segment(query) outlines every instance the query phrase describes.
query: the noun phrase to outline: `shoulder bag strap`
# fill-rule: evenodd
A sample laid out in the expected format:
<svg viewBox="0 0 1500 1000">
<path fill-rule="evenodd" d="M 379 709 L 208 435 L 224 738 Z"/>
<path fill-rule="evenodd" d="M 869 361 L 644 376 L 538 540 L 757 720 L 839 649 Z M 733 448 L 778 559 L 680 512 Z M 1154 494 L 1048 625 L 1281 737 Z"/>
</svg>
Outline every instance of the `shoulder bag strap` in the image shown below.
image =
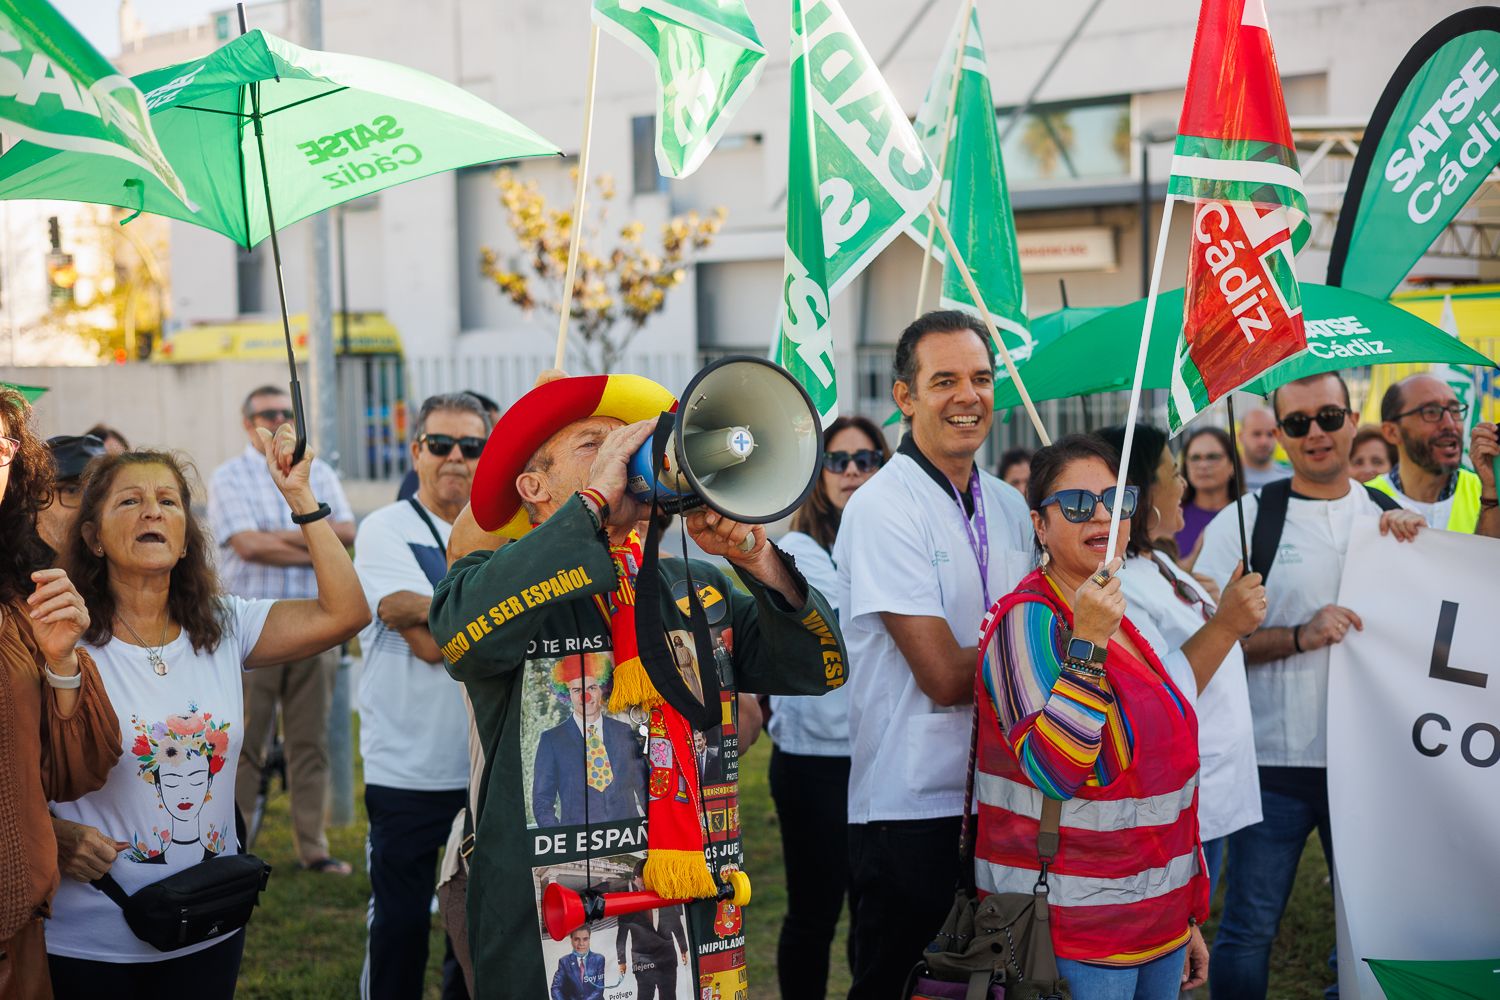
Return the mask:
<svg viewBox="0 0 1500 1000">
<path fill-rule="evenodd" d="M 428 528 L 440 552 L 446 553 L 447 547 L 426 510 L 422 506 L 415 497 L 408 497 L 407 501 Z"/>
<path fill-rule="evenodd" d="M 130 897 L 109 873 L 107 873 L 90 883 L 97 889 L 104 893 L 110 900 L 123 909 L 127 906 Z"/>
<path fill-rule="evenodd" d="M 1373 502 L 1384 511 L 1393 511 L 1403 509 L 1401 504 L 1391 496 L 1366 484 L 1364 487 Z"/>
<path fill-rule="evenodd" d="M 1275 560 L 1288 509 L 1291 491 L 1291 479 L 1281 479 L 1268 484 L 1260 490 L 1255 524 L 1252 531 L 1249 570 L 1261 574 L 1263 584 Z"/>
</svg>

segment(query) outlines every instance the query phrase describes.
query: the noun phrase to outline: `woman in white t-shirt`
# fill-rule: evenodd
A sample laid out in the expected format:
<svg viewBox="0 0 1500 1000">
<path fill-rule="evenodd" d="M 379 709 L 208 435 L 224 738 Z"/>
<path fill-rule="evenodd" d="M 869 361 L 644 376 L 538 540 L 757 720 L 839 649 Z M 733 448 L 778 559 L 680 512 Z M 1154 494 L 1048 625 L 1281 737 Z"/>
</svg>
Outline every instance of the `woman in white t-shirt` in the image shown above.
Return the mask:
<svg viewBox="0 0 1500 1000">
<path fill-rule="evenodd" d="M 55 816 L 82 826 L 82 846 L 55 900 L 46 930 L 51 975 L 57 996 L 101 995 L 116 1000 L 164 996 L 186 990 L 196 1000 L 232 997 L 245 941 L 241 932 L 164 953 L 134 936 L 117 905 L 89 882 L 109 872 L 127 894 L 217 855 L 239 853 L 234 814 L 235 773 L 243 732 L 242 670 L 303 659 L 347 640 L 369 621 L 368 608 L 352 564 L 309 486 L 310 453 L 293 466 L 294 435 L 289 424 L 275 434 L 259 432 L 271 476 L 292 510 L 318 581 L 316 600 L 246 600 L 221 594 L 211 560 L 211 540 L 193 509 L 191 492 L 179 460 L 170 454 L 139 451 L 101 458 L 92 466 L 63 559 L 89 609 L 92 623 L 83 637 L 118 715 L 124 752 L 102 789 L 69 803 L 54 803 Z"/>
<path fill-rule="evenodd" d="M 1241 575 L 1231 581 L 1217 602 L 1199 581 L 1178 566 L 1163 549 L 1183 527 L 1181 500 L 1185 485 L 1162 430 L 1140 423 L 1136 428 L 1126 482 L 1140 490 L 1137 511 L 1129 526 L 1128 556 L 1119 575 L 1129 618 L 1157 651 L 1173 680 L 1189 698 L 1196 694 L 1200 755 L 1199 824 L 1212 894 L 1216 890 L 1227 835 L 1262 819 L 1245 661 L 1239 641 L 1259 627 L 1266 609 L 1265 591 L 1258 574 Z M 1098 432 L 1117 452 L 1123 444 L 1124 426 Z"/>
<path fill-rule="evenodd" d="M 772 696 L 769 729 L 773 742 L 769 784 L 777 810 L 787 873 L 788 910 L 779 937 L 777 963 L 781 996 L 791 999 L 825 995 L 829 966 L 829 951 L 849 881 L 845 855 L 841 848 L 846 840 L 848 786 L 850 763 L 846 688 L 840 688 L 822 696 Z M 863 417 L 839 417 L 826 429 L 823 469 L 808 500 L 793 517 L 792 530 L 777 541 L 780 548 L 792 556 L 808 583 L 826 596 L 837 611 L 839 578 L 831 554 L 846 501 L 885 463 L 890 451 L 878 426 Z"/>
</svg>

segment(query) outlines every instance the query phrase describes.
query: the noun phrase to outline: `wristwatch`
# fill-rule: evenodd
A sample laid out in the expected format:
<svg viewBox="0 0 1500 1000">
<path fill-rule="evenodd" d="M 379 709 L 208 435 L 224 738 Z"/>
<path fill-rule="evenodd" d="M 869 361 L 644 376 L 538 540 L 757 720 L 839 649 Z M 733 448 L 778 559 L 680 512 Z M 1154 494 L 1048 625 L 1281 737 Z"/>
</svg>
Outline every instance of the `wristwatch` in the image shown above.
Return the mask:
<svg viewBox="0 0 1500 1000">
<path fill-rule="evenodd" d="M 1064 658 L 1064 663 L 1102 667 L 1106 662 L 1107 651 L 1084 639 L 1074 636 L 1069 639 Z"/>
</svg>

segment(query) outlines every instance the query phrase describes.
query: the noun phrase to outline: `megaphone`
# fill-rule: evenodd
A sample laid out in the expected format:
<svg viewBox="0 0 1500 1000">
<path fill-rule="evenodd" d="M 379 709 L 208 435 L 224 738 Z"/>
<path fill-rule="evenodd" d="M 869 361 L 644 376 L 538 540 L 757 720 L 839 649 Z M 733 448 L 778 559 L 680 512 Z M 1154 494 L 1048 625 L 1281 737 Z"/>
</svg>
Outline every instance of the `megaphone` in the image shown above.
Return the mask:
<svg viewBox="0 0 1500 1000">
<path fill-rule="evenodd" d="M 555 941 L 565 940 L 577 927 L 607 917 L 617 917 L 622 914 L 675 906 L 695 902 L 690 899 L 666 899 L 651 891 L 602 892 L 591 888 L 581 892 L 550 880 L 544 887 L 542 902 L 543 922 L 549 936 Z M 748 875 L 741 871 L 725 872 L 715 899 L 727 899 L 742 907 L 750 903 L 751 887 Z"/>
<path fill-rule="evenodd" d="M 706 505 L 729 520 L 758 525 L 778 521 L 800 507 L 815 485 L 821 466 L 823 439 L 820 417 L 806 390 L 783 368 L 765 359 L 752 356 L 726 356 L 697 372 L 681 395 L 676 411 L 661 418 L 671 421 L 659 467 L 653 460 L 655 440 L 649 440 L 629 459 L 626 487 L 633 499 L 671 514 Z"/>
</svg>

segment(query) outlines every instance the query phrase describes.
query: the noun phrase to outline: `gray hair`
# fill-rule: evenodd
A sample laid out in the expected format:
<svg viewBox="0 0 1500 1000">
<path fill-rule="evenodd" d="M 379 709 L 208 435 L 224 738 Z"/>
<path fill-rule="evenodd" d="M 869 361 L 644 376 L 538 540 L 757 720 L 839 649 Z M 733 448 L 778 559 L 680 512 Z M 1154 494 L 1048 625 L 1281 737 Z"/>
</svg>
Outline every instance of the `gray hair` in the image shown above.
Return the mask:
<svg viewBox="0 0 1500 1000">
<path fill-rule="evenodd" d="M 492 427 L 490 417 L 478 399 L 469 393 L 458 392 L 437 394 L 427 398 L 422 404 L 413 426 L 412 438 L 414 442 L 425 432 L 426 422 L 432 413 L 441 411 L 470 413 L 478 417 L 482 423 L 487 437 Z"/>
</svg>

